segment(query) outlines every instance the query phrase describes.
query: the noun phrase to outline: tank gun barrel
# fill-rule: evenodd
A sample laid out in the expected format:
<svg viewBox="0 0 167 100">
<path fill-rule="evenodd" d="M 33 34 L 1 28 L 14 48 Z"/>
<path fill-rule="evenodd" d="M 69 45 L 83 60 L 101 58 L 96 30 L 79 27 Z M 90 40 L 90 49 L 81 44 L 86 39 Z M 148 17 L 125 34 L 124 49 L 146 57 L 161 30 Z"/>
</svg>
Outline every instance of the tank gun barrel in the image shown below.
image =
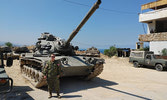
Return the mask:
<svg viewBox="0 0 167 100">
<path fill-rule="evenodd" d="M 101 5 L 101 0 L 98 0 L 92 7 L 84 18 L 77 27 L 70 35 L 66 43 L 67 44 L 69 44 L 71 41 L 79 31 L 87 21 L 92 15 L 96 10 L 97 8 L 98 10 L 100 3 Z"/>
</svg>

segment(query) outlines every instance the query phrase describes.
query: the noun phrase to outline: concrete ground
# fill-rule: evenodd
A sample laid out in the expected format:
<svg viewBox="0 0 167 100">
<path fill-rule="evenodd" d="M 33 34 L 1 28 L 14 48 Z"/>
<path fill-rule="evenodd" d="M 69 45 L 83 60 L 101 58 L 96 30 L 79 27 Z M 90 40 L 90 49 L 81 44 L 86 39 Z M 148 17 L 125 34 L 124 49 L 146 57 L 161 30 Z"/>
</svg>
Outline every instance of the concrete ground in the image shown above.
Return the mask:
<svg viewBox="0 0 167 100">
<path fill-rule="evenodd" d="M 98 77 L 91 81 L 86 81 L 76 78 L 65 78 L 61 79 L 61 93 L 62 97 L 61 100 L 115 100 L 166 100 L 167 98 L 167 71 L 159 72 L 151 68 L 135 68 L 128 62 L 128 58 L 120 58 L 114 57 L 112 58 L 107 58 L 105 59 L 104 70 Z M 28 81 L 21 76 L 19 66 L 19 61 L 15 59 L 14 64 L 11 68 L 6 68 L 6 70 L 8 74 L 14 81 L 14 87 L 12 92 L 8 94 L 4 95 L 0 94 L 0 100 L 2 99 L 7 100 L 47 100 L 48 96 L 47 87 L 44 87 L 40 89 L 37 89 L 32 86 L 29 81 Z M 53 94 L 54 97 L 48 100 L 57 100 L 56 95 L 56 93 Z"/>
</svg>

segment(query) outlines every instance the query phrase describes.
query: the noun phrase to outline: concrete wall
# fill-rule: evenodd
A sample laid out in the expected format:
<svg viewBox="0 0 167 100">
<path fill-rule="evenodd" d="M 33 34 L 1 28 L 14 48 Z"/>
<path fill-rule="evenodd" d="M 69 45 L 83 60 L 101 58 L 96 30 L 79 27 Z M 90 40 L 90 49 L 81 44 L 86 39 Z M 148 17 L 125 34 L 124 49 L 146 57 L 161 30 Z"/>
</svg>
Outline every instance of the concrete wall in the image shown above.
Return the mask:
<svg viewBox="0 0 167 100">
<path fill-rule="evenodd" d="M 150 51 L 153 51 L 155 55 L 156 54 L 161 54 L 162 49 L 167 48 L 167 41 L 152 41 L 154 42 L 150 42 Z"/>
<path fill-rule="evenodd" d="M 167 8 L 163 8 L 165 9 L 161 9 L 147 12 L 139 15 L 139 22 L 147 23 L 148 22 L 154 20 L 167 18 Z"/>
</svg>

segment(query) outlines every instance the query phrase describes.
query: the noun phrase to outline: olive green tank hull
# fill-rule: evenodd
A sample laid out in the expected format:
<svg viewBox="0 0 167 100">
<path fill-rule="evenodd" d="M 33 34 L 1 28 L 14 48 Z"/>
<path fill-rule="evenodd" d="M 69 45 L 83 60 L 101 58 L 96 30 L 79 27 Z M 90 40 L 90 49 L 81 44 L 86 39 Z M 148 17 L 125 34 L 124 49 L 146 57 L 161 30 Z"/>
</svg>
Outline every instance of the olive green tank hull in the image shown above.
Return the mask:
<svg viewBox="0 0 167 100">
<path fill-rule="evenodd" d="M 103 59 L 97 58 L 88 57 L 78 56 L 62 56 L 55 58 L 61 60 L 61 75 L 60 77 L 78 76 L 81 76 L 85 78 L 83 79 L 90 80 L 94 78 L 100 74 L 103 70 Z M 38 88 L 43 86 L 47 85 L 46 80 L 42 77 L 44 76 L 42 72 L 43 69 L 46 63 L 50 58 L 49 57 L 45 57 L 45 59 L 42 57 L 34 58 L 28 57 L 24 57 L 20 59 L 20 66 L 22 75 L 31 82 L 34 86 Z M 65 59 L 67 60 L 65 64 L 61 59 Z"/>
</svg>

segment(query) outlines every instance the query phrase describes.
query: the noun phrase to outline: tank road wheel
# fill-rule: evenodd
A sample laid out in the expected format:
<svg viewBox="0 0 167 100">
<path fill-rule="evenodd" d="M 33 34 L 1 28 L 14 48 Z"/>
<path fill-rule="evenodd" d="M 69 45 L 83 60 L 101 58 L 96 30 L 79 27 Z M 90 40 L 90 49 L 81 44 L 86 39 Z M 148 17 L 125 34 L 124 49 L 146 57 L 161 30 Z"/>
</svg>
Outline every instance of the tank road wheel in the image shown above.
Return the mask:
<svg viewBox="0 0 167 100">
<path fill-rule="evenodd" d="M 26 76 L 29 76 L 29 70 L 27 66 L 26 69 Z"/>
<path fill-rule="evenodd" d="M 25 67 L 23 65 L 22 69 L 22 73 L 25 74 Z"/>
<path fill-rule="evenodd" d="M 101 74 L 101 73 L 103 70 L 103 64 L 96 64 L 93 71 L 92 71 L 90 75 L 86 76 L 85 80 L 90 80 L 94 78 L 100 74 Z"/>
<path fill-rule="evenodd" d="M 23 66 L 24 70 L 24 74 L 26 74 L 26 68 L 27 67 Z"/>
<path fill-rule="evenodd" d="M 33 68 L 30 68 L 30 77 L 33 78 L 33 75 L 32 77 L 33 73 Z"/>
<path fill-rule="evenodd" d="M 25 72 L 24 71 L 24 67 L 22 66 L 20 66 L 21 73 Z"/>
<path fill-rule="evenodd" d="M 21 68 L 21 73 L 24 74 L 25 72 L 25 67 L 23 66 L 19 67 Z"/>
<path fill-rule="evenodd" d="M 32 74 L 32 78 L 35 82 L 35 71 L 33 70 Z"/>
<path fill-rule="evenodd" d="M 37 82 L 36 77 L 38 72 L 35 70 L 34 71 L 34 77 L 33 75 L 34 82 Z"/>
<path fill-rule="evenodd" d="M 43 87 L 41 86 L 46 86 L 47 84 L 46 80 L 44 79 L 43 78 L 43 74 L 40 72 L 36 72 L 35 78 L 35 82 L 31 82 L 36 88 Z"/>
<path fill-rule="evenodd" d="M 28 77 L 31 77 L 31 70 L 32 69 L 28 68 Z"/>
<path fill-rule="evenodd" d="M 23 66 L 23 74 L 26 74 L 26 68 L 27 67 Z"/>
<path fill-rule="evenodd" d="M 35 82 L 39 82 L 39 74 L 38 71 L 35 75 Z"/>
<path fill-rule="evenodd" d="M 38 72 L 39 77 L 38 78 L 39 81 L 43 79 L 43 74 L 40 72 Z"/>
<path fill-rule="evenodd" d="M 39 64 L 37 65 L 35 64 L 37 63 L 33 64 L 35 63 L 31 63 L 31 65 L 25 65 L 24 63 L 21 65 L 20 66 L 21 70 L 20 68 L 22 76 L 31 82 L 31 83 L 34 87 L 39 88 L 43 86 L 46 86 L 47 84 L 46 79 L 43 78 L 44 75 L 43 74 L 40 70 L 35 69 L 34 67 L 38 67 L 38 66 L 41 67 L 43 66 L 38 63 L 40 62 L 36 62 Z M 29 64 L 30 62 L 29 63 L 27 59 L 26 61 L 27 63 L 25 64 Z"/>
<path fill-rule="evenodd" d="M 28 76 L 28 67 L 26 65 L 25 69 L 26 67 L 26 76 Z"/>
<path fill-rule="evenodd" d="M 135 61 L 134 63 L 133 61 L 133 65 L 135 68 L 139 68 L 139 63 Z"/>
<path fill-rule="evenodd" d="M 24 72 L 26 72 L 25 75 L 28 76 L 28 68 L 29 67 L 25 66 L 26 71 Z"/>
<path fill-rule="evenodd" d="M 163 71 L 164 69 L 164 67 L 160 64 L 156 64 L 155 69 L 158 71 Z"/>
</svg>

